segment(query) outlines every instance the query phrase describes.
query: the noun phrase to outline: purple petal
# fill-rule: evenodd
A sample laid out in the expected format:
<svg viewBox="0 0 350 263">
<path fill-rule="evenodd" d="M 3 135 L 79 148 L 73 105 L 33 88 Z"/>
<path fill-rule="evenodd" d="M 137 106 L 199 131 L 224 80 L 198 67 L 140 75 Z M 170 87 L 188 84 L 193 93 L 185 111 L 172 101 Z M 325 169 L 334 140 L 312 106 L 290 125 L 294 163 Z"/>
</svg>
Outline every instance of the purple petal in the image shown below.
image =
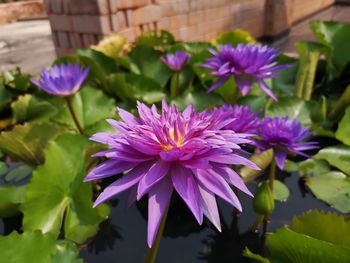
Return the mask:
<svg viewBox="0 0 350 263">
<path fill-rule="evenodd" d="M 94 207 L 102 203 L 123 191 L 128 189 L 130 188 L 139 182 L 144 175 L 148 172 L 150 165 L 144 164 L 140 164 L 133 169 L 128 173 L 107 187 L 105 188 L 103 192 L 99 195 L 94 204 Z"/>
<path fill-rule="evenodd" d="M 275 150 L 274 151 L 274 155 L 276 163 L 280 170 L 283 170 L 284 168 L 285 162 L 287 157 L 287 153 L 283 151 Z"/>
<path fill-rule="evenodd" d="M 104 178 L 119 174 L 120 173 L 125 171 L 135 166 L 135 163 L 120 161 L 112 160 L 108 160 L 97 166 L 91 170 L 85 178 L 84 180 L 85 182 Z"/>
<path fill-rule="evenodd" d="M 137 200 L 140 200 L 144 194 L 150 190 L 150 188 L 166 176 L 170 167 L 170 163 L 160 160 L 158 160 L 149 170 L 139 183 L 138 187 L 137 196 Z"/>
<path fill-rule="evenodd" d="M 253 80 L 249 78 L 243 77 L 239 77 L 238 75 L 235 79 L 237 86 L 241 92 L 243 96 L 246 96 L 249 92 L 253 83 Z"/>
<path fill-rule="evenodd" d="M 269 96 L 273 99 L 273 100 L 278 101 L 277 97 L 276 96 L 273 92 L 262 79 L 258 79 L 257 81 L 261 89 Z"/>
<path fill-rule="evenodd" d="M 220 77 L 208 90 L 207 93 L 210 93 L 211 92 L 223 84 L 228 80 L 230 76 L 222 76 L 224 77 Z"/>
<path fill-rule="evenodd" d="M 152 247 L 153 243 L 158 231 L 160 223 L 165 211 L 169 204 L 172 195 L 173 187 L 169 179 L 166 178 L 160 182 L 156 186 L 151 189 L 149 193 L 148 208 L 148 247 Z"/>
<path fill-rule="evenodd" d="M 173 184 L 176 190 L 192 212 L 199 224 L 202 224 L 203 218 L 203 214 L 200 205 L 200 196 L 196 180 L 195 179 L 191 170 L 182 167 L 178 165 L 172 169 L 171 176 Z"/>
<path fill-rule="evenodd" d="M 219 214 L 215 196 L 208 191 L 204 188 L 199 185 L 198 187 L 200 192 L 201 202 L 201 207 L 203 211 L 203 212 L 206 216 L 221 233 L 221 226 Z"/>
</svg>

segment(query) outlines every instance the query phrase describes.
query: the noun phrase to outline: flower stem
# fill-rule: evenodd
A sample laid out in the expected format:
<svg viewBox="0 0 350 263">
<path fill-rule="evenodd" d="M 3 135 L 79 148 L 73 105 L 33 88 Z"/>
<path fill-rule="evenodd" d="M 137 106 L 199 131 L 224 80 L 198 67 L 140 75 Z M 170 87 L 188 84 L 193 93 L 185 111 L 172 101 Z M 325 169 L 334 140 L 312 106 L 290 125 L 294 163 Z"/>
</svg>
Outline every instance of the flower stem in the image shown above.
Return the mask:
<svg viewBox="0 0 350 263">
<path fill-rule="evenodd" d="M 174 99 L 179 95 L 180 87 L 180 72 L 176 72 L 175 75 L 175 85 L 171 85 L 171 98 Z"/>
<path fill-rule="evenodd" d="M 70 97 L 66 97 L 66 99 L 67 105 L 74 122 L 77 127 L 79 131 L 79 133 L 83 135 L 84 133 L 84 132 L 75 113 L 74 111 Z"/>
<path fill-rule="evenodd" d="M 165 226 L 166 221 L 169 208 L 169 204 L 165 211 L 159 227 L 155 240 L 152 247 L 148 249 L 146 256 L 145 263 L 154 263 L 156 259 L 158 252 L 159 247 L 161 239 L 163 235 L 163 233 Z"/>
<path fill-rule="evenodd" d="M 276 171 L 276 163 L 273 157 L 271 164 L 270 163 L 269 179 L 269 186 L 271 190 L 272 194 L 273 193 L 274 187 L 274 183 Z"/>
<path fill-rule="evenodd" d="M 350 85 L 348 85 L 346 89 L 338 100 L 334 108 L 330 113 L 328 117 L 329 120 L 333 121 L 337 121 L 343 114 L 345 110 L 350 104 Z"/>
</svg>

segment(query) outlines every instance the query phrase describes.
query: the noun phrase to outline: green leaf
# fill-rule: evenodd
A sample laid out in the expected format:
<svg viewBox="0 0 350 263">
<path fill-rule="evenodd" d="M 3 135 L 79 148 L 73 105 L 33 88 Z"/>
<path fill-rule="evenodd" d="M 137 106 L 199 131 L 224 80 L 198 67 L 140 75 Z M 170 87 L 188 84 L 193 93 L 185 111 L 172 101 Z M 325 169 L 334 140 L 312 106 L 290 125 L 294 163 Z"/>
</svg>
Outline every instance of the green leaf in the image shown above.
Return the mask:
<svg viewBox="0 0 350 263">
<path fill-rule="evenodd" d="M 31 175 L 33 170 L 33 167 L 23 164 L 12 169 L 6 174 L 5 179 L 6 182 L 10 182 L 10 181 L 14 182 L 18 182 Z"/>
<path fill-rule="evenodd" d="M 306 100 L 310 100 L 312 95 L 316 73 L 316 71 L 320 55 L 325 53 L 325 47 L 317 43 L 309 42 L 299 42 L 295 44 L 296 48 L 299 54 L 300 59 L 298 72 L 296 78 L 296 96 Z"/>
<path fill-rule="evenodd" d="M 18 186 L 20 187 L 12 186 L 0 186 L 0 217 L 3 218 L 11 217 L 16 215 L 19 214 L 19 205 L 23 203 L 24 199 L 25 190 L 25 186 Z"/>
<path fill-rule="evenodd" d="M 295 97 L 281 97 L 283 98 L 279 98 L 279 103 L 276 103 L 271 106 L 267 111 L 267 115 L 271 117 L 280 116 L 280 117 L 284 117 L 288 116 L 289 118 L 293 119 L 297 118 L 303 125 L 310 125 L 312 122 L 310 116 L 310 109 L 307 103 L 304 101 Z"/>
<path fill-rule="evenodd" d="M 72 242 L 68 240 L 59 240 L 57 241 L 56 242 L 56 251 L 54 255 L 52 255 L 50 263 L 83 263 L 83 259 L 79 259 L 79 251 L 76 245 Z"/>
<path fill-rule="evenodd" d="M 0 240 L 1 262 L 12 263 L 18 263 L 22 262 L 29 263 L 46 263 L 50 262 L 50 256 L 55 250 L 55 241 L 52 236 L 47 234 L 45 235 L 38 231 L 33 232 L 25 232 L 22 234 L 18 234 L 17 232 L 13 232 L 7 236 L 0 236 Z"/>
<path fill-rule="evenodd" d="M 290 195 L 290 191 L 288 187 L 282 182 L 278 180 L 275 180 L 274 183 L 273 194 L 274 200 L 280 201 L 282 202 L 286 201 L 289 197 Z"/>
<path fill-rule="evenodd" d="M 316 239 L 302 234 L 297 233 L 287 228 L 283 228 L 276 231 L 275 233 L 268 235 L 267 240 L 272 262 L 295 263 L 331 263 L 335 262 L 340 263 L 344 263 L 349 262 L 350 256 L 350 249 L 334 245 L 334 244 Z"/>
<path fill-rule="evenodd" d="M 136 45 L 143 45 L 153 47 L 166 48 L 170 45 L 174 44 L 175 40 L 173 35 L 170 33 L 164 30 L 159 30 L 161 31 L 148 31 L 139 36 L 136 42 Z"/>
<path fill-rule="evenodd" d="M 268 259 L 263 257 L 260 255 L 256 254 L 252 252 L 246 247 L 245 249 L 244 249 L 242 254 L 246 257 L 254 260 L 261 263 L 272 263 Z"/>
<path fill-rule="evenodd" d="M 119 57 L 123 50 L 127 41 L 126 37 L 118 34 L 112 34 L 107 36 L 106 36 L 96 45 L 91 46 L 91 49 L 98 51 L 109 57 L 111 57 L 115 59 L 119 58 Z"/>
<path fill-rule="evenodd" d="M 300 176 L 315 175 L 322 174 L 330 171 L 331 169 L 327 161 L 323 160 L 308 159 L 304 161 L 298 163 L 298 169 L 297 169 L 300 175 Z"/>
<path fill-rule="evenodd" d="M 335 134 L 335 136 L 337 139 L 345 144 L 350 145 L 350 105 L 346 110 L 344 115 L 341 120 L 338 124 L 338 128 Z"/>
<path fill-rule="evenodd" d="M 143 45 L 139 45 L 134 47 L 130 54 L 131 59 L 136 63 L 140 70 L 142 74 L 151 79 L 157 82 L 162 87 L 164 87 L 172 74 L 172 72 L 161 60 L 162 53 L 148 46 Z"/>
<path fill-rule="evenodd" d="M 233 44 L 231 45 L 236 46 L 240 43 L 246 44 L 251 43 L 256 43 L 255 39 L 252 36 L 249 32 L 239 29 L 235 29 L 237 30 L 234 30 L 222 33 L 217 39 L 213 41 L 215 45 L 224 44 Z"/>
<path fill-rule="evenodd" d="M 104 205 L 100 206 L 96 209 L 92 208 L 92 187 L 90 183 L 84 183 L 83 179 L 86 173 L 86 165 L 84 161 L 87 149 L 91 144 L 86 137 L 78 135 L 63 135 L 56 140 L 51 142 L 45 152 L 45 163 L 37 168 L 33 174 L 33 178 L 27 186 L 25 200 L 22 209 L 24 215 L 23 226 L 25 231 L 29 231 L 38 229 L 46 233 L 51 233 L 57 237 L 63 223 L 65 237 L 78 243 L 82 243 L 97 232 L 99 223 L 108 215 L 109 209 Z M 65 214 L 65 221 L 63 218 Z"/>
<path fill-rule="evenodd" d="M 2 132 L 0 135 L 0 150 L 2 151 L 16 160 L 20 160 L 28 164 L 38 164 L 42 163 L 44 159 L 43 150 L 46 146 L 49 140 L 54 138 L 62 132 L 62 128 L 54 124 L 46 122 L 48 123 L 29 123 L 22 125 L 18 125 L 14 127 L 11 131 Z"/>
<path fill-rule="evenodd" d="M 311 176 L 306 179 L 306 184 L 317 198 L 327 203 L 336 209 L 344 213 L 350 213 L 350 179 L 346 175 L 340 172 L 332 171 L 323 174 Z"/>
<path fill-rule="evenodd" d="M 206 93 L 202 91 L 199 91 L 195 92 L 190 92 L 179 97 L 178 97 L 171 102 L 174 103 L 179 107 L 180 111 L 181 110 L 185 109 L 189 104 L 193 104 L 193 105 L 196 110 L 197 111 L 201 111 L 207 108 L 213 107 L 216 106 L 221 105 L 223 102 L 220 96 L 217 95 L 212 93 L 210 94 L 206 94 Z"/>
<path fill-rule="evenodd" d="M 337 168 L 345 173 L 349 176 L 350 176 L 350 146 L 342 145 L 337 145 L 335 146 L 327 147 L 320 150 L 314 157 L 314 159 L 320 160 L 324 160 L 328 161 L 331 165 Z"/>
<path fill-rule="evenodd" d="M 336 245 L 342 246 L 350 249 L 350 223 L 348 218 L 336 214 L 331 212 L 327 213 L 315 210 L 309 211 L 299 216 L 293 218 L 290 228 L 294 231 L 298 233 L 307 235 L 313 238 L 326 241 Z"/>
<path fill-rule="evenodd" d="M 349 40 L 350 36 L 350 24 L 346 23 L 342 23 L 327 21 L 313 21 L 309 24 L 316 37 L 319 42 L 329 48 L 329 54 L 327 54 L 327 59 L 332 70 L 335 76 L 339 75 L 345 67 L 350 61 L 350 52 L 347 44 Z"/>
</svg>

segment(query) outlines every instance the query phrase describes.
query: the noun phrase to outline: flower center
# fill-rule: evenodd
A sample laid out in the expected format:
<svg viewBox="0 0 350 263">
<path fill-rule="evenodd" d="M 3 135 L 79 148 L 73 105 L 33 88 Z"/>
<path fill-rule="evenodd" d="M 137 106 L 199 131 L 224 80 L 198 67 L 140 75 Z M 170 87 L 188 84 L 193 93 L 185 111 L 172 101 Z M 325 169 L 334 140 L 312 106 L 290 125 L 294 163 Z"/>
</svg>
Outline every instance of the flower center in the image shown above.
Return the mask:
<svg viewBox="0 0 350 263">
<path fill-rule="evenodd" d="M 178 147 L 182 146 L 184 138 L 182 134 L 181 133 L 177 133 L 177 138 L 175 138 L 174 130 L 170 130 L 169 132 L 169 136 L 173 142 L 174 142 L 177 147 Z M 168 145 L 163 145 L 163 147 L 162 147 L 164 151 L 168 151 L 174 148 L 175 146 L 172 144 L 166 144 Z"/>
</svg>

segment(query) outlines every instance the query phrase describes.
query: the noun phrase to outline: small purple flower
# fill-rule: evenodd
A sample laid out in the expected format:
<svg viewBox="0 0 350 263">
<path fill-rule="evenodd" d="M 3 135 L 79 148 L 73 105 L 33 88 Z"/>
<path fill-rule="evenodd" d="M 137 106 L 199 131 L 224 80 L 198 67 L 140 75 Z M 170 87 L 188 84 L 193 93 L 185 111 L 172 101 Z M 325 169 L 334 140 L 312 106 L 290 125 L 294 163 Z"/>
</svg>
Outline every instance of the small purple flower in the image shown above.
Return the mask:
<svg viewBox="0 0 350 263">
<path fill-rule="evenodd" d="M 177 72 L 181 71 L 183 67 L 191 57 L 191 55 L 184 51 L 176 51 L 175 54 L 171 54 L 169 53 L 161 57 L 161 60 L 172 70 L 176 72 Z"/>
<path fill-rule="evenodd" d="M 119 109 L 119 115 L 123 121 L 107 120 L 118 132 L 99 133 L 92 136 L 91 140 L 109 145 L 110 149 L 97 153 L 93 157 L 103 157 L 109 159 L 90 171 L 85 181 L 97 180 L 116 175 L 122 172 L 127 173 L 103 190 L 95 202 L 94 207 L 112 198 L 121 192 L 130 189 L 129 200 L 138 200 L 148 193 L 148 244 L 151 248 L 164 213 L 170 201 L 174 189 L 187 205 L 198 222 L 202 224 L 204 214 L 219 230 L 221 229 L 219 215 L 216 200 L 216 196 L 220 197 L 241 211 L 241 204 L 229 185 L 230 184 L 251 196 L 251 194 L 238 174 L 229 165 L 246 165 L 255 169 L 259 169 L 256 165 L 235 152 L 240 149 L 239 144 L 251 142 L 246 135 L 227 130 L 220 130 L 232 119 L 214 119 L 213 115 L 205 111 L 197 114 L 191 104 L 181 114 L 175 105 L 170 108 L 164 100 L 161 114 L 158 113 L 155 104 L 150 108 L 142 103 L 138 103 L 139 118 L 124 110 Z"/>
<path fill-rule="evenodd" d="M 77 64 L 62 64 L 60 65 L 55 65 L 48 70 L 44 69 L 41 74 L 41 79 L 40 81 L 33 79 L 30 80 L 38 87 L 44 91 L 52 95 L 59 96 L 70 96 L 79 90 L 82 84 L 88 75 L 89 71 L 89 67 L 84 69 Z"/>
<path fill-rule="evenodd" d="M 256 81 L 260 88 L 273 99 L 277 101 L 277 97 L 267 85 L 264 80 L 265 79 L 273 78 L 277 76 L 275 72 L 290 66 L 288 65 L 278 65 L 274 61 L 278 55 L 277 50 L 278 49 L 270 48 L 266 45 L 238 44 L 236 48 L 229 44 L 219 46 L 219 50 L 218 52 L 212 49 L 208 50 L 215 56 L 207 59 L 205 64 L 201 66 L 207 68 L 214 70 L 211 75 L 219 77 L 219 78 L 208 91 L 209 92 L 217 88 L 228 80 L 232 76 L 234 76 L 237 85 L 243 96 L 247 95 L 251 88 L 252 84 Z"/>
<path fill-rule="evenodd" d="M 253 112 L 250 106 L 238 105 L 224 105 L 220 107 L 212 109 L 212 112 L 218 112 L 225 118 L 229 118 L 234 120 L 222 128 L 225 129 L 232 130 L 237 133 L 247 133 L 256 134 L 256 130 L 260 125 L 259 112 Z"/>
<path fill-rule="evenodd" d="M 311 136 L 314 132 L 309 132 L 309 127 L 302 127 L 301 123 L 296 119 L 290 119 L 287 117 L 276 117 L 272 118 L 268 117 L 265 117 L 261 124 L 260 128 L 258 128 L 258 134 L 261 139 L 256 141 L 256 145 L 263 151 L 271 148 L 274 150 L 274 156 L 277 165 L 282 171 L 287 157 L 287 153 L 290 152 L 306 157 L 310 156 L 302 152 L 303 150 L 317 149 L 317 142 L 304 142 L 302 141 Z"/>
</svg>

